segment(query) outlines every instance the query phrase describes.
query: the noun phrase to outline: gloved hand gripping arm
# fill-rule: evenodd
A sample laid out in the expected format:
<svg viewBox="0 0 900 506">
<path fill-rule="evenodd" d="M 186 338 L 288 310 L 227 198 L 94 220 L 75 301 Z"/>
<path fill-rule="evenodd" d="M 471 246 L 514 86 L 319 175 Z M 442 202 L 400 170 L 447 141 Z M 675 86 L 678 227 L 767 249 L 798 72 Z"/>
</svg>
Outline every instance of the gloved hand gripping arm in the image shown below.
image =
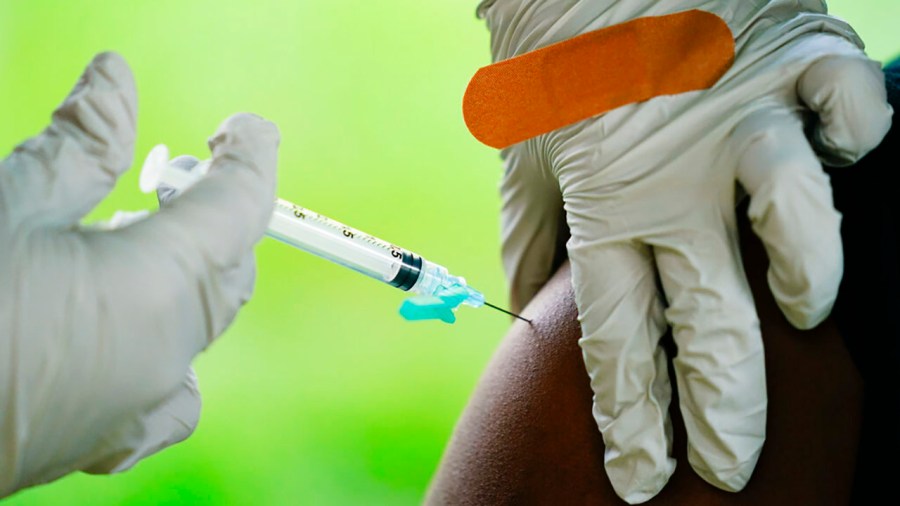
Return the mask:
<svg viewBox="0 0 900 506">
<path fill-rule="evenodd" d="M 750 477 L 765 438 L 766 394 L 763 350 L 754 305 L 740 261 L 734 211 L 739 188 L 750 196 L 749 216 L 770 257 L 769 284 L 786 317 L 801 329 L 817 325 L 830 312 L 841 277 L 840 215 L 832 206 L 831 188 L 819 160 L 845 164 L 857 160 L 880 142 L 892 120 L 879 65 L 867 58 L 850 26 L 826 14 L 823 1 L 705 2 L 685 0 L 626 2 L 502 0 L 483 2 L 480 10 L 490 25 L 494 61 L 505 60 L 587 32 L 641 18 L 698 9 L 709 10 L 725 21 L 735 38 L 735 62 L 711 89 L 656 98 L 624 106 L 504 148 L 503 258 L 512 288 L 513 310 L 520 309 L 551 274 L 557 236 L 563 234 L 554 217 L 564 212 L 571 235 L 567 244 L 583 337 L 580 342 L 594 392 L 594 415 L 606 443 L 605 468 L 619 496 L 633 504 L 655 497 L 672 473 L 670 424 L 666 414 L 671 392 L 663 352 L 657 342 L 670 324 L 679 351 L 674 363 L 687 432 L 690 464 L 702 477 L 720 489 L 741 490 Z M 612 63 L 600 62 L 594 72 L 611 71 Z"/>
</svg>

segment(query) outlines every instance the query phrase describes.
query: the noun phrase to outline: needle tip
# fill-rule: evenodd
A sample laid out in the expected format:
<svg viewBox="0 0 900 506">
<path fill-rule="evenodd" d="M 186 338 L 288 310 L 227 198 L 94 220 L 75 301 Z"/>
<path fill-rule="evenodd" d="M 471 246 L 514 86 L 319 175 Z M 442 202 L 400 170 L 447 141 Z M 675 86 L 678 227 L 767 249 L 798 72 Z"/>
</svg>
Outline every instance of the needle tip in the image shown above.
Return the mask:
<svg viewBox="0 0 900 506">
<path fill-rule="evenodd" d="M 533 322 L 517 314 L 511 312 L 500 307 L 494 305 L 488 302 L 485 302 L 485 305 L 499 311 L 512 316 L 518 319 L 527 322 L 530 326 Z"/>
</svg>

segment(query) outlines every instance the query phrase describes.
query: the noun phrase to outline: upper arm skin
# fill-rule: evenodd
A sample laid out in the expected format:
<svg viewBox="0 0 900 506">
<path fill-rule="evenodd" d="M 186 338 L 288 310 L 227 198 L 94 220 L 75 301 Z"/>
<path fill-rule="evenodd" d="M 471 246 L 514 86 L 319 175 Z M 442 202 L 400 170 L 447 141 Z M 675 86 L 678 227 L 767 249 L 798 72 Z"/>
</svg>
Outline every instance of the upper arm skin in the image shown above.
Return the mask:
<svg viewBox="0 0 900 506">
<path fill-rule="evenodd" d="M 425 505 L 624 504 L 613 491 L 603 468 L 603 442 L 591 414 L 591 389 L 577 342 L 580 332 L 566 263 L 526 308 L 525 314 L 535 322 L 532 326 L 516 321 L 496 352 L 457 425 L 425 499 Z M 754 476 L 742 492 L 735 494 L 715 489 L 693 473 L 687 464 L 684 428 L 674 398 L 671 411 L 675 428 L 675 456 L 680 464 L 667 487 L 648 504 L 692 505 L 723 504 L 767 505 L 790 504 L 841 505 L 849 502 L 861 419 L 862 383 L 831 318 L 809 332 L 796 330 L 783 318 L 765 284 L 766 255 L 742 218 L 743 249 L 746 268 L 759 313 L 765 345 L 769 403 L 767 439 Z"/>
</svg>

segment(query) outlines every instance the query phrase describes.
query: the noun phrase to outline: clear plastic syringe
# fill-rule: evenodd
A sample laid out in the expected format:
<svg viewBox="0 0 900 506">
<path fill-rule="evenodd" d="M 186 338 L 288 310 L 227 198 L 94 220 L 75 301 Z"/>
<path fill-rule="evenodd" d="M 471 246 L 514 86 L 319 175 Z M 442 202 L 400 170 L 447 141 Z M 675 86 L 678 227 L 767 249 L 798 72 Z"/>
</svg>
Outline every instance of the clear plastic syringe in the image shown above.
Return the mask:
<svg viewBox="0 0 900 506">
<path fill-rule="evenodd" d="M 468 286 L 464 278 L 450 274 L 445 267 L 429 261 L 416 254 L 350 227 L 322 215 L 281 199 L 276 199 L 274 211 L 266 235 L 295 247 L 349 268 L 400 289 L 422 295 L 437 296 L 452 288 L 465 290 L 466 296 L 462 303 L 477 308 L 485 305 L 527 321 L 519 316 L 486 302 L 483 294 L 474 288 Z M 179 190 L 184 190 L 199 180 L 208 172 L 210 161 L 205 160 L 189 172 L 170 165 L 168 148 L 164 145 L 158 145 L 151 150 L 144 163 L 140 177 L 140 189 L 145 192 L 154 191 L 161 183 Z"/>
</svg>

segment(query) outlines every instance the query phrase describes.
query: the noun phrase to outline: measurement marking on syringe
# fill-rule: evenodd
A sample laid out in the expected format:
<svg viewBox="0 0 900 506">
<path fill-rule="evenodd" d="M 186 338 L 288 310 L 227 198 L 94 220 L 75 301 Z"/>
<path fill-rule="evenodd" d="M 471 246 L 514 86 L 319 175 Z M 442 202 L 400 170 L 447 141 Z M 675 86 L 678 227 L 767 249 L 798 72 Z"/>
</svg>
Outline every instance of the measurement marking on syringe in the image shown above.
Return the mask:
<svg viewBox="0 0 900 506">
<path fill-rule="evenodd" d="M 282 202 L 276 202 L 280 207 L 291 209 L 293 216 L 301 220 L 310 220 L 339 232 L 346 238 L 362 241 L 373 246 L 389 250 L 394 258 L 402 259 L 404 250 L 397 246 L 370 235 L 326 217 L 295 205 L 288 205 Z"/>
</svg>

